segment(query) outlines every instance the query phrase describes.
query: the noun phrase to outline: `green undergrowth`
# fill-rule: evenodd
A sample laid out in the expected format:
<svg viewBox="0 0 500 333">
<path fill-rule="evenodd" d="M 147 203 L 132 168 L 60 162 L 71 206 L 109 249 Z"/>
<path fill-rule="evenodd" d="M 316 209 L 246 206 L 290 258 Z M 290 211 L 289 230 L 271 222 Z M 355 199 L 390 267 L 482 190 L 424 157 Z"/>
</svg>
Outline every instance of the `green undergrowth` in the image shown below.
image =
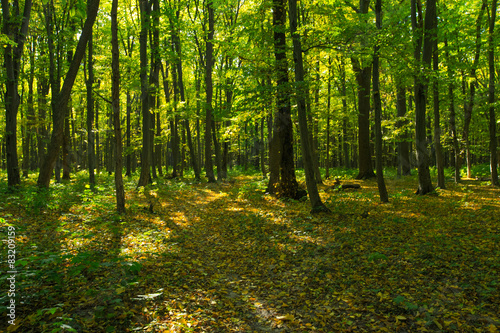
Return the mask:
<svg viewBox="0 0 500 333">
<path fill-rule="evenodd" d="M 398 178 L 395 170 L 385 170 L 390 199 L 388 204 L 380 204 L 375 180 L 355 181 L 356 170 L 330 169 L 331 177 L 319 186 L 320 196 L 333 213 L 311 215 L 309 201 L 275 199 L 264 192 L 268 181 L 254 171 L 232 170 L 228 180 L 214 184 L 195 182 L 191 173 L 181 179 L 157 179 L 143 190 L 136 189 L 137 174 L 125 179 L 127 211 L 124 215 L 115 213 L 113 176 L 99 174 L 95 188 L 88 186 L 85 171 L 42 192 L 35 189 L 35 174 L 14 191 L 0 188 L 0 230 L 2 259 L 7 255 L 9 227 L 15 230 L 15 276 L 16 326 L 9 326 L 5 319 L 0 324 L 0 331 L 34 332 L 411 332 L 498 332 L 500 328 L 500 191 L 480 181 L 465 180 L 458 184 L 447 181 L 447 189 L 438 189 L 434 196 L 415 196 L 416 176 Z M 10 297 L 4 291 L 0 296 L 0 315 L 6 319 Z M 336 178 L 344 183 L 361 185 L 359 189 L 336 190 L 333 186 Z M 7 292 L 11 281 L 3 274 L 0 279 L 0 288 Z M 3 259 L 2 270 L 8 271 L 8 262 Z M 304 184 L 303 173 L 298 172 L 299 183 Z"/>
</svg>

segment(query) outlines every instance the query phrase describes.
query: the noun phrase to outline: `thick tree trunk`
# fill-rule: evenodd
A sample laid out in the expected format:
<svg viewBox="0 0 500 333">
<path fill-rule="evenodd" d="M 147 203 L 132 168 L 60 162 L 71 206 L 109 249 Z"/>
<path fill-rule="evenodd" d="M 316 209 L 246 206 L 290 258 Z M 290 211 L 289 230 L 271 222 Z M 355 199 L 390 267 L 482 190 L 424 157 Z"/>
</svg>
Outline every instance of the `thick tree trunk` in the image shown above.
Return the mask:
<svg viewBox="0 0 500 333">
<path fill-rule="evenodd" d="M 312 142 L 309 141 L 309 137 L 307 120 L 305 95 L 307 87 L 305 85 L 301 43 L 300 36 L 297 31 L 297 0 L 289 0 L 289 19 L 291 32 L 293 40 L 293 55 L 295 66 L 295 71 L 296 91 L 298 115 L 301 141 L 302 153 L 303 154 L 307 188 L 312 208 L 312 212 L 328 212 L 329 210 L 322 202 L 318 190 L 315 176 L 313 155 L 311 149 Z"/>
<path fill-rule="evenodd" d="M 87 18 L 83 28 L 71 63 L 67 73 L 61 90 L 53 93 L 52 107 L 53 115 L 53 129 L 49 146 L 43 163 L 40 169 L 39 175 L 37 183 L 38 187 L 43 187 L 48 188 L 50 184 L 51 175 L 57 160 L 62 142 L 64 133 L 64 127 L 65 111 L 67 107 L 73 85 L 77 75 L 80 64 L 84 56 L 86 47 L 96 18 L 99 7 L 99 0 L 88 1 Z"/>
<path fill-rule="evenodd" d="M 116 197 L 117 211 L 121 213 L 125 212 L 125 195 L 122 174 L 122 150 L 123 152 L 121 129 L 120 104 L 120 77 L 119 58 L 118 35 L 118 27 L 117 16 L 118 0 L 113 0 L 112 4 L 111 15 L 112 50 L 112 100 L 113 119 L 115 142 L 115 183 Z"/>
<path fill-rule="evenodd" d="M 418 179 L 418 188 L 416 193 L 422 195 L 432 192 L 433 188 L 429 168 L 430 159 L 427 146 L 426 131 L 426 92 L 428 84 L 428 78 L 425 73 L 420 72 L 415 75 L 415 136 L 417 155 Z M 425 19 L 423 54 L 422 59 L 423 64 L 426 68 L 430 68 L 432 57 L 432 39 L 435 38 L 436 16 L 436 0 L 427 0 Z M 416 26 L 416 0 L 412 0 L 412 24 L 415 35 L 419 34 L 420 29 Z M 420 38 L 416 38 L 417 45 L 415 51 L 415 60 L 420 64 Z"/>
<path fill-rule="evenodd" d="M 20 8 L 17 0 L 12 7 L 14 11 L 15 21 L 10 12 L 11 7 L 8 0 L 1 0 L 2 7 L 3 33 L 11 39 L 17 45 L 6 44 L 4 48 L 4 64 L 6 80 L 5 87 L 5 101 L 6 117 L 5 136 L 7 167 L 8 187 L 12 187 L 20 185 L 20 174 L 17 150 L 17 117 L 20 101 L 18 90 L 19 69 L 25 40 L 28 28 L 32 4 L 32 0 L 26 0 L 23 15 L 21 23 L 18 20 Z"/>
<path fill-rule="evenodd" d="M 494 32 L 496 16 L 497 0 L 492 0 L 491 7 L 491 12 L 489 25 L 488 48 L 489 79 L 488 101 L 489 103 L 489 141 L 490 159 L 491 179 L 491 183 L 494 187 L 499 185 L 498 174 L 498 165 L 497 144 L 496 131 L 495 102 L 495 53 Z"/>
<path fill-rule="evenodd" d="M 286 38 L 285 34 L 286 14 L 286 0 L 273 0 L 272 6 L 274 31 L 273 35 L 274 41 L 274 53 L 276 61 L 277 89 L 277 103 L 278 111 L 274 117 L 273 136 L 270 149 L 270 177 L 267 190 L 269 193 L 285 197 L 294 198 L 298 197 L 298 185 L 295 174 L 293 144 L 293 126 L 291 118 L 291 110 L 289 93 L 287 92 L 289 82 L 288 77 L 288 64 L 286 54 Z M 277 165 L 280 173 L 276 174 Z"/>
<path fill-rule="evenodd" d="M 374 48 L 373 65 L 373 95 L 375 114 L 375 131 L 376 169 L 377 181 L 380 199 L 384 203 L 389 201 L 388 195 L 383 174 L 382 144 L 381 114 L 382 110 L 380 93 L 379 62 L 379 54 L 380 46 L 376 45 Z M 382 14 L 381 12 L 382 4 L 381 0 L 376 0 L 376 25 L 378 30 L 380 31 L 382 22 Z"/>
</svg>

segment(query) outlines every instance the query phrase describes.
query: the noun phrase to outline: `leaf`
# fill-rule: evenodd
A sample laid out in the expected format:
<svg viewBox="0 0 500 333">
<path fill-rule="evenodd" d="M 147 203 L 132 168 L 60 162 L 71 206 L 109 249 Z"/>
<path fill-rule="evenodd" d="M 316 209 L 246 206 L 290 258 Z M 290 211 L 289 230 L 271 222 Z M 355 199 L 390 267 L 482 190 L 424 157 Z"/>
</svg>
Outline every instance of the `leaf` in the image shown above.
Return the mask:
<svg viewBox="0 0 500 333">
<path fill-rule="evenodd" d="M 294 316 L 290 314 L 287 314 L 283 316 L 277 316 L 276 318 L 277 320 L 286 321 L 292 321 L 296 318 Z"/>
</svg>

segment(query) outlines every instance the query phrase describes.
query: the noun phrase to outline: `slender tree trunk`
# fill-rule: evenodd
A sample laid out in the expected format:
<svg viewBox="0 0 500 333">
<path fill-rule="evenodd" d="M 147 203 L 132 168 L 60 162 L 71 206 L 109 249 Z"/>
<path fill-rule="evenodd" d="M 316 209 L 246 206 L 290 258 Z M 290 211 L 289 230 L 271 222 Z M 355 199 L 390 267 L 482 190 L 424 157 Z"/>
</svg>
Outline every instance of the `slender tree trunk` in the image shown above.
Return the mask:
<svg viewBox="0 0 500 333">
<path fill-rule="evenodd" d="M 151 116 L 149 108 L 149 95 L 150 91 L 149 86 L 148 71 L 148 58 L 147 41 L 149 33 L 150 17 L 150 9 L 148 0 L 139 0 L 141 19 L 141 28 L 139 40 L 140 46 L 140 67 L 141 93 L 142 117 L 143 121 L 142 138 L 141 171 L 138 187 L 143 187 L 149 184 L 151 180 L 150 166 L 151 154 Z"/>
<path fill-rule="evenodd" d="M 20 101 L 18 90 L 19 71 L 23 48 L 28 28 L 32 4 L 31 0 L 25 0 L 24 12 L 20 23 L 18 20 L 20 8 L 17 0 L 12 7 L 14 13 L 10 13 L 10 5 L 8 0 L 1 0 L 2 7 L 3 33 L 11 39 L 17 45 L 6 44 L 4 48 L 4 64 L 6 80 L 5 84 L 6 88 L 4 98 L 5 98 L 6 120 L 5 135 L 8 183 L 9 188 L 20 185 L 20 175 L 17 148 L 17 117 Z"/>
<path fill-rule="evenodd" d="M 470 76 L 471 80 L 469 88 L 469 96 L 464 108 L 464 123 L 462 135 L 462 139 L 465 143 L 465 147 L 467 164 L 467 178 L 472 178 L 472 156 L 470 148 L 470 141 L 469 137 L 470 127 L 474 105 L 475 93 L 477 85 L 477 79 L 476 72 L 480 57 L 481 51 L 481 31 L 483 30 L 482 23 L 482 17 L 483 17 L 487 7 L 487 1 L 483 1 L 476 23 L 475 50 L 474 62 L 471 69 Z"/>
<path fill-rule="evenodd" d="M 34 42 L 30 42 L 30 69 L 28 81 L 28 102 L 24 128 L 23 151 L 23 177 L 27 178 L 29 174 L 29 170 L 32 169 L 31 158 L 34 152 L 34 149 L 32 149 L 33 135 L 32 129 L 34 125 L 35 116 L 34 105 L 34 90 L 35 68 L 35 51 Z"/>
<path fill-rule="evenodd" d="M 302 145 L 302 154 L 303 154 L 307 188 L 313 212 L 328 212 L 329 210 L 322 202 L 318 192 L 314 168 L 313 154 L 310 148 L 312 143 L 309 139 L 305 100 L 305 95 L 307 87 L 305 85 L 301 43 L 300 36 L 297 31 L 297 0 L 289 0 L 289 19 L 291 32 L 293 40 L 293 55 L 295 66 L 295 75 L 297 99 L 297 104 L 300 134 Z"/>
<path fill-rule="evenodd" d="M 433 94 L 434 128 L 434 140 L 435 152 L 437 171 L 437 186 L 442 189 L 445 189 L 444 160 L 441 142 L 440 112 L 439 105 L 439 86 L 437 77 L 439 73 L 438 50 L 437 31 L 434 36 L 436 36 L 433 42 L 433 56 L 432 54 L 433 62 L 433 70 L 436 75 L 434 79 L 433 86 Z"/>
<path fill-rule="evenodd" d="M 126 118 L 126 146 L 127 150 L 126 161 L 126 177 L 130 177 L 132 173 L 132 156 L 133 152 L 131 150 L 131 119 L 132 105 L 131 107 L 132 101 L 130 91 L 127 91 L 127 95 Z"/>
<path fill-rule="evenodd" d="M 37 183 L 39 187 L 43 187 L 48 188 L 50 184 L 51 175 L 58 157 L 63 138 L 64 130 L 65 111 L 68 105 L 73 85 L 77 75 L 80 64 L 85 54 L 85 49 L 87 45 L 99 7 L 99 0 L 94 0 L 87 3 L 87 18 L 83 28 L 71 63 L 67 73 L 61 90 L 53 93 L 52 107 L 53 115 L 53 129 L 50 143 L 48 147 L 46 156 L 40 170 Z M 49 39 L 53 37 L 49 33 Z"/>
<path fill-rule="evenodd" d="M 375 112 L 375 131 L 376 141 L 375 145 L 376 155 L 376 171 L 379 194 L 381 202 L 385 203 L 389 201 L 388 195 L 383 174 L 382 142 L 381 116 L 382 110 L 380 93 L 379 74 L 379 53 L 380 47 L 378 44 L 374 47 L 373 66 L 373 96 Z M 382 0 L 376 0 L 375 10 L 376 12 L 376 26 L 379 31 L 381 30 L 382 18 Z"/>
<path fill-rule="evenodd" d="M 96 183 L 95 178 L 95 153 L 94 130 L 94 107 L 93 86 L 94 80 L 93 57 L 93 33 L 89 37 L 87 55 L 88 59 L 87 66 L 88 76 L 86 84 L 87 94 L 87 116 L 86 120 L 87 130 L 87 156 L 88 162 L 89 180 L 89 184 L 92 190 L 93 190 Z"/>
<path fill-rule="evenodd" d="M 498 173 L 498 166 L 497 143 L 496 132 L 495 101 L 495 52 L 494 31 L 496 18 L 497 0 L 492 0 L 491 7 L 491 12 L 489 25 L 488 48 L 489 79 L 488 101 L 489 103 L 489 141 L 490 158 L 491 182 L 493 186 L 499 186 Z"/>
<path fill-rule="evenodd" d="M 460 180 L 460 170 L 461 166 L 460 157 L 460 152 L 457 133 L 456 122 L 456 117 L 454 97 L 454 83 L 453 72 L 451 66 L 451 59 L 448 51 L 445 52 L 448 63 L 448 78 L 449 82 L 448 86 L 449 110 L 450 113 L 449 120 L 452 136 L 454 156 L 454 164 L 455 168 L 454 179 L 457 184 Z M 445 40 L 445 48 L 448 48 L 447 40 Z M 439 184 L 438 182 L 438 187 L 440 187 Z"/>
<path fill-rule="evenodd" d="M 326 151 L 325 170 L 326 168 L 325 174 L 325 178 L 328 179 L 330 178 L 330 163 L 331 165 L 330 158 L 330 133 L 331 111 L 331 59 L 329 56 L 328 61 L 328 68 L 327 91 L 327 107 L 326 130 Z"/>
<path fill-rule="evenodd" d="M 118 0 L 113 0 L 112 4 L 111 15 L 112 50 L 112 98 L 113 120 L 115 140 L 115 183 L 116 197 L 117 211 L 121 213 L 125 212 L 125 195 L 122 174 L 122 145 L 121 128 L 120 105 L 120 77 L 119 58 L 118 35 L 118 27 L 117 16 Z"/>
<path fill-rule="evenodd" d="M 396 126 L 399 128 L 404 127 L 402 134 L 397 144 L 398 148 L 398 175 L 407 176 L 411 175 L 410 153 L 409 150 L 409 134 L 406 128 L 407 123 L 406 118 L 406 113 L 407 109 L 406 102 L 406 88 L 404 87 L 402 82 L 398 82 L 397 84 L 396 100 L 397 114 L 398 120 Z"/>
<path fill-rule="evenodd" d="M 205 113 L 205 162 L 206 176 L 210 184 L 216 181 L 214 175 L 212 157 L 211 133 L 213 124 L 212 123 L 212 107 L 213 93 L 212 70 L 214 60 L 213 59 L 213 44 L 215 20 L 214 13 L 213 0 L 207 0 L 208 24 L 208 34 L 206 42 L 206 53 L 205 60 L 206 62 L 205 75 L 206 102 Z"/>
</svg>

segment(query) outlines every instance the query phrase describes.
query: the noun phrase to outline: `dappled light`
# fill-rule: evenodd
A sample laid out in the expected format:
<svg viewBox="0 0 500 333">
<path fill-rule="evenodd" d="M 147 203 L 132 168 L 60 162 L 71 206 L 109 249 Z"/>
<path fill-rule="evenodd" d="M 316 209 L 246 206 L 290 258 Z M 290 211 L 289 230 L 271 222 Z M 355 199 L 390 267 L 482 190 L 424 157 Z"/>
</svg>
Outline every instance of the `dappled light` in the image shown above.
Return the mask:
<svg viewBox="0 0 500 333">
<path fill-rule="evenodd" d="M 81 178 L 62 186 L 66 206 L 54 205 L 59 199 L 58 192 L 49 192 L 53 202 L 37 203 L 22 191 L 14 195 L 3 193 L 3 227 L 15 223 L 18 229 L 19 276 L 18 289 L 21 299 L 17 309 L 21 331 L 38 330 L 60 327 L 60 317 L 70 327 L 82 332 L 93 331 L 101 327 L 123 332 L 139 330 L 146 332 L 264 332 L 399 331 L 469 331 L 487 329 L 493 331 L 500 323 L 498 286 L 500 223 L 498 219 L 500 190 L 487 188 L 476 182 L 449 186 L 447 190 L 438 190 L 438 195 L 420 197 L 407 190 L 410 179 L 387 182 L 393 200 L 388 204 L 380 204 L 376 198 L 376 184 L 373 180 L 357 181 L 362 188 L 355 191 L 331 191 L 327 180 L 321 193 L 331 210 L 331 214 L 310 215 L 307 202 L 269 197 L 260 190 L 258 177 L 250 175 L 234 176 L 232 186 L 220 184 L 189 184 L 182 181 L 159 181 L 148 190 L 156 192 L 157 208 L 151 213 L 144 195 L 130 184 L 126 189 L 130 203 L 125 214 L 113 213 L 112 200 L 106 193 L 107 180 L 102 180 L 102 188 L 90 196 L 72 190 L 83 187 Z M 88 211 L 88 204 L 101 209 Z M 36 210 L 38 218 L 28 217 Z"/>
</svg>

